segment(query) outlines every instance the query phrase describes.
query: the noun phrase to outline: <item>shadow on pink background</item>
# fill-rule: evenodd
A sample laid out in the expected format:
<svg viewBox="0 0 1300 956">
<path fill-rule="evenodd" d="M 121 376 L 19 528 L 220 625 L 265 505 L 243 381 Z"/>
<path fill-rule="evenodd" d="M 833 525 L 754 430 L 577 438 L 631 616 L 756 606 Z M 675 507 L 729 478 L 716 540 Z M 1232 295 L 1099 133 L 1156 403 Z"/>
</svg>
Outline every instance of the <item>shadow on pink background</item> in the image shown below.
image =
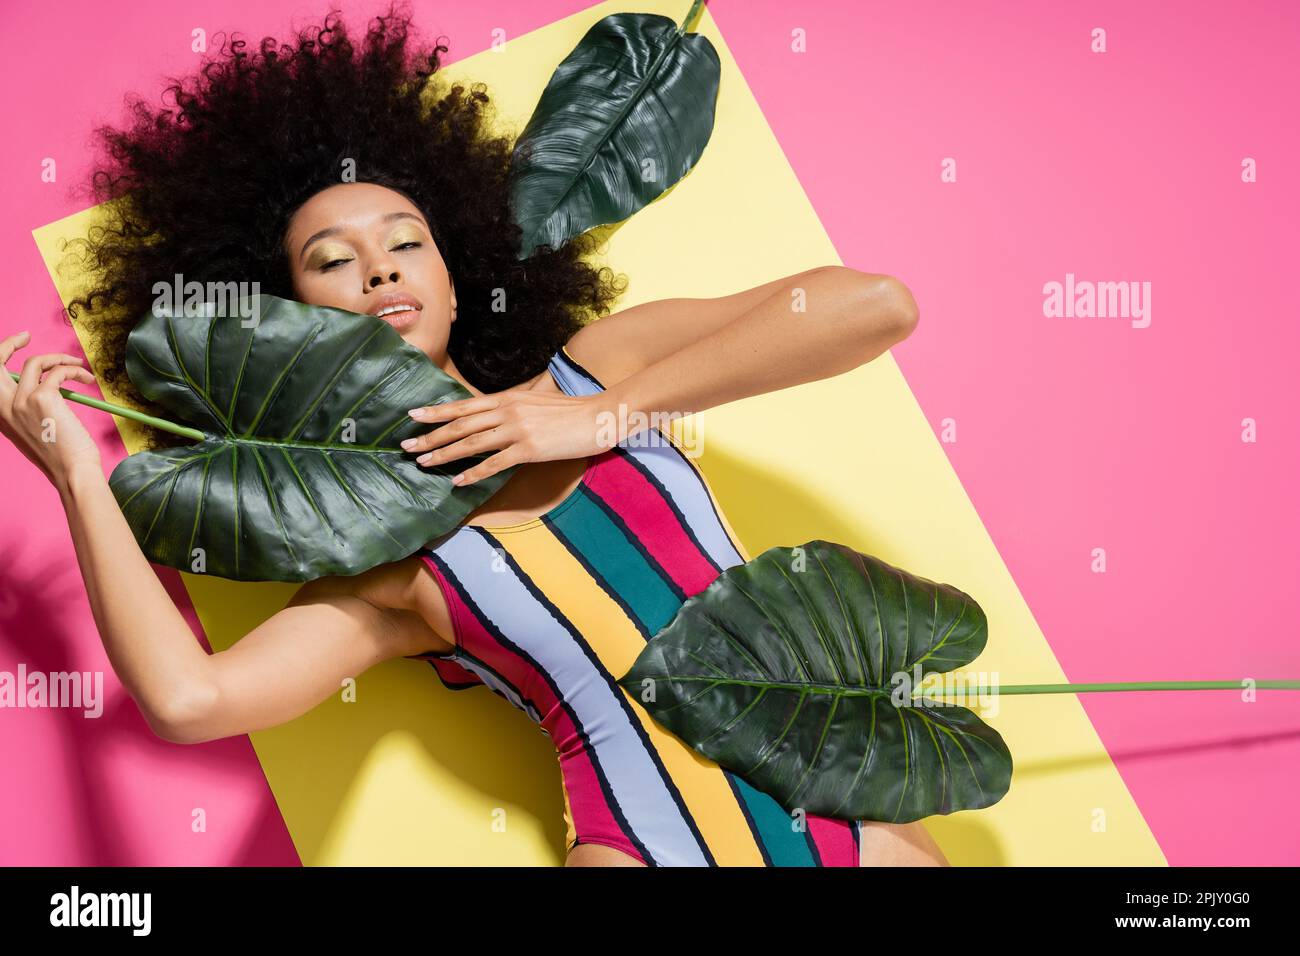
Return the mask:
<svg viewBox="0 0 1300 956">
<path fill-rule="evenodd" d="M 920 329 L 893 352 L 935 430 L 954 418 L 960 440 L 943 446 L 1070 680 L 1300 678 L 1295 624 L 1300 562 L 1300 512 L 1293 503 L 1300 444 L 1294 368 L 1299 342 L 1290 290 L 1300 189 L 1289 167 L 1300 149 L 1294 69 L 1300 8 L 1287 2 L 1254 3 L 1244 17 L 1217 3 L 968 4 L 708 0 L 710 9 L 846 266 L 902 277 L 921 305 Z M 6 502 L 0 535 L 0 670 L 104 670 L 107 706 L 97 721 L 55 709 L 0 711 L 0 753 L 8 784 L 0 794 L 0 864 L 292 864 L 299 861 L 247 737 L 187 748 L 156 740 L 113 675 L 95 630 L 56 493 L 7 443 L 0 443 Z M 9 1 L 0 12 L 0 83 L 10 96 L 0 170 L 6 187 L 0 235 L 10 291 L 0 336 L 30 329 L 35 351 L 78 350 L 30 231 L 91 204 L 69 190 L 84 179 L 93 125 L 120 119 L 123 93 L 160 91 L 162 76 L 192 70 L 191 29 L 281 35 L 318 17 L 326 6 L 274 0 L 174 3 L 140 0 L 115 11 L 98 4 Z M 1300 864 L 1300 828 L 1293 811 L 1300 769 L 1300 695 L 1273 693 L 1246 707 L 1233 692 L 1083 695 L 1083 702 L 1171 865 Z M 486 49 L 497 26 L 516 36 L 592 5 L 587 2 L 415 3 L 421 33 L 449 35 L 452 60 Z M 1081 280 L 1151 282 L 1151 327 L 1138 330 L 1127 320 L 1045 318 L 1042 286 L 1069 273 Z M 107 418 L 78 409 L 103 444 L 107 469 L 124 453 Z M 181 829 L 199 792 L 207 815 L 207 834 Z M 1090 53 L 1090 32 L 1104 27 L 1110 52 Z M 1256 159 L 1259 182 L 1241 183 L 1242 158 Z M 57 160 L 58 182 L 40 182 L 43 158 Z M 1092 549 L 1105 548 L 1108 572 L 1092 573 Z M 940 164 L 954 158 L 959 181 L 940 182 Z M 1258 422 L 1258 442 L 1240 440 L 1245 418 Z M 806 32 L 807 53 L 791 52 L 793 30 Z M 354 21 L 378 7 L 345 2 Z"/>
</svg>

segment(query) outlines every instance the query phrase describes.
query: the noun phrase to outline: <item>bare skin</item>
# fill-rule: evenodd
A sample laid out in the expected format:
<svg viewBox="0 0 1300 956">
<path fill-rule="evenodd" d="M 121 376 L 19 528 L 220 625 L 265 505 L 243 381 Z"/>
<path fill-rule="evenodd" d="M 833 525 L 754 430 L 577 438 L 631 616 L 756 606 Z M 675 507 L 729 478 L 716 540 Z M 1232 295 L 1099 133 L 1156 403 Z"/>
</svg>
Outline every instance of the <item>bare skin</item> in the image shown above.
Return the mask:
<svg viewBox="0 0 1300 956">
<path fill-rule="evenodd" d="M 456 314 L 455 286 L 421 212 L 399 193 L 372 184 L 352 183 L 324 189 L 296 211 L 285 237 L 285 249 L 300 301 L 373 314 L 397 307 L 384 320 L 472 393 L 459 418 L 421 441 L 420 451 L 451 462 L 478 451 L 500 450 L 469 481 L 514 464 L 518 472 L 466 520 L 489 527 L 526 521 L 553 508 L 579 483 L 588 456 L 599 452 L 592 423 L 619 400 L 635 408 L 665 408 L 655 388 L 676 386 L 686 411 L 841 373 L 882 353 L 915 327 L 915 303 L 897 280 L 827 265 L 717 299 L 664 299 L 620 312 L 582 329 L 565 348 L 609 387 L 601 396 L 567 397 L 546 371 L 510 390 L 486 396 L 465 382 L 445 349 Z M 260 730 L 293 720 L 334 694 L 342 681 L 390 658 L 453 650 L 451 621 L 439 586 L 414 556 L 350 577 L 323 578 L 303 585 L 285 607 L 224 651 L 210 655 L 199 645 L 142 553 L 108 486 L 97 446 L 57 389 L 68 382 L 95 382 L 80 357 L 51 352 L 26 359 L 19 383 L 0 373 L 0 432 L 45 474 L 60 495 L 94 618 L 112 666 L 157 735 L 176 743 L 196 743 Z M 948 865 L 922 826 L 865 825 L 863 865 Z M 642 865 L 614 848 L 580 844 L 565 859 L 572 866 Z M 798 285 L 825 314 L 788 336 L 790 291 Z M 6 364 L 30 340 L 26 332 L 0 340 L 0 363 Z M 704 379 L 694 392 L 675 383 Z"/>
<path fill-rule="evenodd" d="M 915 866 L 950 866 L 949 862 L 923 825 L 919 823 L 900 825 L 866 821 L 862 827 L 860 860 L 863 867 Z M 640 861 L 611 847 L 594 844 L 581 844 L 570 851 L 566 859 L 566 866 L 645 866 Z"/>
</svg>

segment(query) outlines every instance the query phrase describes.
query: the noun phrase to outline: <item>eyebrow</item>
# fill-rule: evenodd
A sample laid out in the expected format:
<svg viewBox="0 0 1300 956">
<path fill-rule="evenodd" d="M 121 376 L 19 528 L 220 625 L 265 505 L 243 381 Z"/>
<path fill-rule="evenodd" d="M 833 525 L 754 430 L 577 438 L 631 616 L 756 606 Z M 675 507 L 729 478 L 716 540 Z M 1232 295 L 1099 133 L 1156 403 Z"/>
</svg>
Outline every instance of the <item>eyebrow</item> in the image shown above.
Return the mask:
<svg viewBox="0 0 1300 956">
<path fill-rule="evenodd" d="M 318 232 L 309 237 L 303 245 L 300 251 L 300 261 L 305 255 L 307 248 L 319 240 L 325 238 L 336 235 L 341 231 L 338 227 L 329 227 Z M 415 220 L 428 228 L 422 217 L 409 212 L 401 211 L 385 215 L 382 220 L 385 223 L 404 218 Z"/>
</svg>

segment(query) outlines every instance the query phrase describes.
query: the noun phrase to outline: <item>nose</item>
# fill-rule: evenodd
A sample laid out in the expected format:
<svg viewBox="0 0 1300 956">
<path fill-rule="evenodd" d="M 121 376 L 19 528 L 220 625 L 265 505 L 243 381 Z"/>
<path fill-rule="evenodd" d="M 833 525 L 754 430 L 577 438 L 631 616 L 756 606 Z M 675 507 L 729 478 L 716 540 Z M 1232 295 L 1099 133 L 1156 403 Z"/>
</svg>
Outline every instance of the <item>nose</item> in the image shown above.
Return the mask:
<svg viewBox="0 0 1300 956">
<path fill-rule="evenodd" d="M 375 249 L 368 264 L 366 285 L 368 289 L 372 290 L 382 285 L 400 282 L 402 278 L 396 259 L 390 251 L 381 246 Z"/>
<path fill-rule="evenodd" d="M 400 271 L 393 266 L 386 266 L 379 268 L 372 269 L 367 283 L 369 288 L 373 289 L 384 284 L 400 282 L 401 278 Z"/>
</svg>

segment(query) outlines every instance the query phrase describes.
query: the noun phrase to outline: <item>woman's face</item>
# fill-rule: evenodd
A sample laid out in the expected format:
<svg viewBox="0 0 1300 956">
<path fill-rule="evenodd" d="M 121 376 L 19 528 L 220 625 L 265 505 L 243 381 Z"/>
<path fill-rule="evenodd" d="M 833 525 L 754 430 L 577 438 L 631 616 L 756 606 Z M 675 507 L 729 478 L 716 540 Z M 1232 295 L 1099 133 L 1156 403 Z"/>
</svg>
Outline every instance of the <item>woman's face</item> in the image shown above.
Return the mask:
<svg viewBox="0 0 1300 956">
<path fill-rule="evenodd" d="M 403 194 L 372 183 L 344 183 L 321 190 L 301 206 L 291 218 L 285 238 L 296 299 L 302 302 L 376 315 L 394 327 L 406 342 L 424 351 L 436 364 L 444 359 L 456 305 L 451 279 L 423 214 Z"/>
</svg>

